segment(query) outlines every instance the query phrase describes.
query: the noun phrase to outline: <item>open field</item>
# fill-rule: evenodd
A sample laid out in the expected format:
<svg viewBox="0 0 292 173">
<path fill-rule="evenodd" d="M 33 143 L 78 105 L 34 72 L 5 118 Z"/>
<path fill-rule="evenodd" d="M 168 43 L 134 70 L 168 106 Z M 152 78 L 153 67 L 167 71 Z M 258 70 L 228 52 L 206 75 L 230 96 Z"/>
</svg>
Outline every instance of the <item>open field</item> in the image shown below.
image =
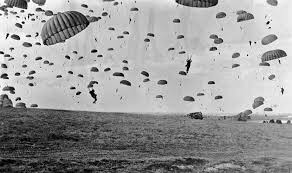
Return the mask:
<svg viewBox="0 0 292 173">
<path fill-rule="evenodd" d="M 182 115 L 145 115 L 118 113 L 102 113 L 33 109 L 0 109 L 0 172 L 287 172 L 292 171 L 292 125 L 264 124 L 245 122 L 238 122 L 230 120 L 219 120 L 215 117 L 210 117 L 202 121 L 190 119 Z"/>
</svg>

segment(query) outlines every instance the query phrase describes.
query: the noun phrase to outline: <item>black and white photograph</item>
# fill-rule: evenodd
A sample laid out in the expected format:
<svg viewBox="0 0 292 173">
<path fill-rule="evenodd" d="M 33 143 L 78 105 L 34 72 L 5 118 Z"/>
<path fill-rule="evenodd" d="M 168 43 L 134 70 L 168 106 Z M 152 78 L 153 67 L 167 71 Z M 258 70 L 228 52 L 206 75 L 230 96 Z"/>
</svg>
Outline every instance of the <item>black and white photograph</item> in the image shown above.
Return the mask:
<svg viewBox="0 0 292 173">
<path fill-rule="evenodd" d="M 292 0 L 0 0 L 0 172 L 7 173 L 288 173 L 292 171 Z"/>
</svg>

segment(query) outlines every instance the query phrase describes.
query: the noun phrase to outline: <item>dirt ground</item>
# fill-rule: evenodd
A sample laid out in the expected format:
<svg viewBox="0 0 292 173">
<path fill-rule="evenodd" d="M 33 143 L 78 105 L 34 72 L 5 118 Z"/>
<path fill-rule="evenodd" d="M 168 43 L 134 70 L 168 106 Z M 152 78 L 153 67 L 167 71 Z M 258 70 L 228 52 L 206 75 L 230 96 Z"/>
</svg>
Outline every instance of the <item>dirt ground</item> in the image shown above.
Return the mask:
<svg viewBox="0 0 292 173">
<path fill-rule="evenodd" d="M 217 117 L 209 117 L 201 121 L 190 119 L 182 115 L 161 115 L 113 113 L 100 113 L 57 110 L 27 109 L 0 109 L 0 172 L 132 172 L 233 172 L 292 172 L 292 125 L 284 124 L 264 124 L 248 122 L 239 122 L 228 119 L 219 121 Z"/>
</svg>

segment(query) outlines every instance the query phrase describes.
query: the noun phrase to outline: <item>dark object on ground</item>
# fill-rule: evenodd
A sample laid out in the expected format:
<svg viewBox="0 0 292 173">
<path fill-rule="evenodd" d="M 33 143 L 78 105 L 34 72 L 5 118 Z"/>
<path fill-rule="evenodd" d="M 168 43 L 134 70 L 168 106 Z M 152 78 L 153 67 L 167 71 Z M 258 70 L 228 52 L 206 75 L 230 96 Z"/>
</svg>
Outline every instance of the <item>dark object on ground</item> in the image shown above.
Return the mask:
<svg viewBox="0 0 292 173">
<path fill-rule="evenodd" d="M 202 112 L 193 112 L 195 113 L 190 113 L 186 115 L 192 119 L 196 119 L 203 120 L 203 116 Z"/>
<path fill-rule="evenodd" d="M 288 119 L 287 124 L 291 124 L 291 120 L 289 120 Z"/>
<path fill-rule="evenodd" d="M 277 125 L 278 124 L 282 124 L 282 121 L 280 120 L 276 120 Z"/>
<path fill-rule="evenodd" d="M 270 123 L 268 121 L 264 120 L 263 123 Z"/>
<path fill-rule="evenodd" d="M 275 123 L 275 120 L 273 119 L 268 122 L 270 123 Z"/>
</svg>

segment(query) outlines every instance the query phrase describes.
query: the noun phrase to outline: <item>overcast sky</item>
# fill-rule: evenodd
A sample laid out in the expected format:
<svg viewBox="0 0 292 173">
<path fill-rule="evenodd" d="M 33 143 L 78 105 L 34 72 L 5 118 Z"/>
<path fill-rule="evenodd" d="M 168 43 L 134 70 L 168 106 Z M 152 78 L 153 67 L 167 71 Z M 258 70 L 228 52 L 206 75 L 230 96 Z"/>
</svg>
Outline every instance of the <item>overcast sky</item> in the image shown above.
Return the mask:
<svg viewBox="0 0 292 173">
<path fill-rule="evenodd" d="M 8 65 L 8 69 L 1 69 L 2 73 L 9 73 L 10 80 L 0 80 L 1 87 L 8 85 L 15 86 L 17 94 L 9 96 L 13 99 L 19 96 L 28 105 L 36 103 L 42 108 L 66 109 L 96 111 L 162 112 L 187 112 L 191 111 L 235 113 L 250 109 L 255 97 L 262 96 L 266 99 L 265 105 L 253 111 L 262 113 L 265 107 L 273 107 L 274 112 L 291 112 L 290 100 L 292 96 L 292 70 L 291 50 L 292 40 L 292 23 L 288 20 L 291 15 L 292 2 L 288 0 L 280 0 L 277 7 L 269 6 L 265 0 L 219 0 L 219 4 L 215 7 L 203 9 L 179 6 L 172 0 L 153 1 L 149 0 L 125 1 L 116 6 L 101 1 L 81 0 L 53 0 L 46 3 L 42 8 L 46 10 L 51 9 L 54 13 L 72 10 L 81 12 L 85 15 L 100 16 L 103 11 L 109 12 L 110 16 L 104 17 L 99 21 L 91 24 L 82 32 L 63 43 L 50 46 L 34 46 L 30 48 L 24 48 L 21 44 L 25 41 L 33 43 L 42 41 L 40 37 L 34 38 L 36 32 L 41 32 L 43 24 L 41 20 L 50 18 L 41 13 L 35 11 L 36 5 L 31 2 L 26 13 L 20 13 L 20 19 L 13 15 L 1 16 L 0 24 L 1 38 L 0 49 L 16 59 L 9 61 L 1 55 L 0 60 Z M 288 56 L 282 59 L 280 64 L 276 61 L 271 62 L 271 67 L 265 68 L 259 66 L 261 54 L 272 49 L 282 49 L 286 51 Z M 125 78 L 133 83 L 131 87 L 120 85 L 120 78 L 111 76 L 113 72 L 122 72 L 123 65 L 129 67 L 129 71 L 124 72 Z M 254 14 L 255 20 L 237 23 L 236 10 L 243 10 Z M 99 82 L 94 88 L 98 96 L 97 104 L 92 104 L 93 100 L 88 93 L 87 85 L 92 79 Z M 35 13 L 38 17 L 35 22 L 27 20 L 22 29 L 17 28 L 14 24 L 23 21 L 27 13 Z M 276 34 L 279 39 L 269 45 L 264 46 L 260 44 L 261 39 L 268 34 Z M 179 76 L 178 71 L 185 71 L 185 62 L 188 57 L 192 57 L 193 62 L 188 76 Z M 29 87 L 27 77 L 29 70 L 35 70 L 34 87 Z M 219 45 L 214 45 L 213 40 L 209 39 L 209 34 L 216 34 L 225 41 Z M 147 83 L 142 82 L 144 78 L 140 73 L 143 69 L 149 72 L 151 81 Z M 20 41 L 9 39 L 5 40 L 6 33 L 17 34 L 21 37 Z M 183 102 L 183 96 L 191 96 L 195 97 L 195 102 Z M 150 39 L 150 43 L 145 43 L 143 39 L 148 38 L 146 33 L 154 33 L 155 37 Z M 220 20 L 215 18 L 216 14 L 222 11 L 228 15 Z M 156 85 L 159 79 L 166 79 L 169 83 L 164 86 Z M 122 35 L 123 30 L 131 33 L 123 39 L 117 39 L 117 35 Z M 236 59 L 230 58 L 234 52 L 238 52 L 242 55 Z M 54 67 L 43 64 L 44 60 L 54 62 Z M 209 51 L 210 46 L 217 46 L 219 51 L 213 52 Z M 94 65 L 100 72 L 93 74 L 90 70 Z M 139 12 L 130 12 L 131 7 L 139 7 Z M 267 79 L 270 74 L 275 74 L 276 78 L 272 81 Z M 215 95 L 223 95 L 223 100 L 214 100 Z M 172 20 L 179 17 L 181 24 L 174 24 Z M 108 67 L 112 68 L 111 72 L 106 73 L 102 70 Z M 280 95 L 280 87 L 285 87 L 284 95 Z M 195 95 L 200 92 L 206 93 L 202 98 Z M 216 85 L 207 85 L 210 80 L 216 81 Z M 184 35 L 185 39 L 177 40 L 177 35 Z M 97 55 L 89 52 L 93 49 L 98 49 Z M 37 56 L 43 57 L 42 61 L 34 61 Z M 15 77 L 14 72 L 21 72 L 21 77 Z M 236 63 L 241 66 L 234 69 L 230 67 Z M 164 99 L 156 99 L 155 95 L 163 95 Z M 82 3 L 87 4 L 89 8 L 81 8 Z M 78 96 L 74 95 L 78 90 L 83 93 Z M 64 59 L 64 55 L 69 55 L 71 60 Z M 174 47 L 176 51 L 168 51 L 169 47 Z M 75 86 L 77 90 L 70 90 L 70 86 Z M 73 75 L 67 74 L 69 70 L 74 71 Z M 24 36 L 28 34 L 32 34 L 31 39 Z M 266 25 L 267 20 L 271 20 L 271 25 Z M 249 45 L 250 40 L 258 44 Z M 28 64 L 27 68 L 22 68 L 22 64 Z M 56 76 L 60 74 L 64 77 L 57 79 Z M 115 31 L 108 30 L 109 27 L 114 27 Z M 128 59 L 128 65 L 121 62 Z M 83 74 L 84 78 L 77 77 L 78 74 Z M 28 58 L 23 58 L 22 54 L 27 54 Z M 114 48 L 114 51 L 108 51 L 107 48 Z M 85 57 L 81 60 L 76 60 L 81 56 Z M 10 47 L 16 48 L 11 53 Z M 79 51 L 77 56 L 72 51 Z M 19 9 L 13 8 L 12 10 L 19 12 Z M 178 53 L 185 50 L 185 54 Z M 97 58 L 100 53 L 103 57 Z M 88 12 L 91 8 L 94 12 Z M 129 25 L 129 17 L 132 21 Z"/>
</svg>

